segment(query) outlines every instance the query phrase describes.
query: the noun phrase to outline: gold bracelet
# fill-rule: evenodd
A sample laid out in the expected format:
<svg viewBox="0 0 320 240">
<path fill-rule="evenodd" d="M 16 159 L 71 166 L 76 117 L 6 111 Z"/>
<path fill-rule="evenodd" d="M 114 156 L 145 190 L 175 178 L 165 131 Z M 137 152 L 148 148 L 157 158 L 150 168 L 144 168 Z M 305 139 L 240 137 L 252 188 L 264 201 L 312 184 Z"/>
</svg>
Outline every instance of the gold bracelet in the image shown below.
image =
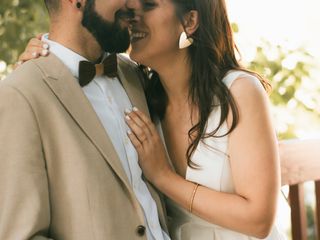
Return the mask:
<svg viewBox="0 0 320 240">
<path fill-rule="evenodd" d="M 199 186 L 199 185 L 200 184 L 196 183 L 192 193 L 191 198 L 189 202 L 189 212 L 192 213 L 193 204 L 196 192 Z"/>
</svg>

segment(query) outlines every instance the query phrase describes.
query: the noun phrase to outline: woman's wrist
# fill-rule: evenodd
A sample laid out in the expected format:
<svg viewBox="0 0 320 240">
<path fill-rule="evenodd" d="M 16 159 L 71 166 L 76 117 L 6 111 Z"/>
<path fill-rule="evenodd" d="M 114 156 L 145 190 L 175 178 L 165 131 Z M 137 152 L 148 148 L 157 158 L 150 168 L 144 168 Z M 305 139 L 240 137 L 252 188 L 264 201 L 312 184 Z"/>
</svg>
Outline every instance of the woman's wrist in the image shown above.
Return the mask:
<svg viewBox="0 0 320 240">
<path fill-rule="evenodd" d="M 168 186 L 168 183 L 169 185 L 171 181 L 173 181 L 176 174 L 170 167 L 169 167 L 164 170 L 163 170 L 158 174 L 154 175 L 154 177 L 151 181 L 159 190 L 163 192 L 164 191 L 166 186 Z"/>
</svg>

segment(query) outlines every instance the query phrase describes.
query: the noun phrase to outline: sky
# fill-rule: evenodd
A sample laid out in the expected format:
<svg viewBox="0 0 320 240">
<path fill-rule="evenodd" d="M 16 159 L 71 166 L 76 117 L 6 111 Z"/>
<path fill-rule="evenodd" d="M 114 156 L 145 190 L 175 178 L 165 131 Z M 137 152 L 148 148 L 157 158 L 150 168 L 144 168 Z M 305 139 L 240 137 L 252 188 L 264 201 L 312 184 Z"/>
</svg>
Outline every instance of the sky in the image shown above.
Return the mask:
<svg viewBox="0 0 320 240">
<path fill-rule="evenodd" d="M 320 8 L 320 0 L 226 0 L 230 19 L 231 22 L 236 22 L 239 26 L 239 48 L 244 49 L 257 44 L 261 38 L 267 39 L 274 44 L 285 44 L 291 48 L 302 46 L 306 47 L 311 54 L 320 59 L 320 33 L 319 29 L 320 21 L 320 16 L 319 12 Z M 246 57 L 246 52 L 242 50 L 243 57 Z"/>
</svg>

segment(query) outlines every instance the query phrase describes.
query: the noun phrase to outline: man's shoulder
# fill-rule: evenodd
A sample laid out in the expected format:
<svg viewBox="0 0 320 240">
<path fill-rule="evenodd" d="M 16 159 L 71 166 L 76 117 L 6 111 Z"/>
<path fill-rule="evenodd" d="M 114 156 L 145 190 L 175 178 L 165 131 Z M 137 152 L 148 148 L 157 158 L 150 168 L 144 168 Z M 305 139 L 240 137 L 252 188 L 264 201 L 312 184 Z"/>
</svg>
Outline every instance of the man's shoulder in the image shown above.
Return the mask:
<svg viewBox="0 0 320 240">
<path fill-rule="evenodd" d="M 26 62 L 20 66 L 12 72 L 2 81 L 1 82 L 0 87 L 9 86 L 19 88 L 26 85 L 33 84 L 33 82 L 37 81 L 37 82 L 43 78 L 43 73 L 34 60 L 29 60 L 31 61 Z"/>
<path fill-rule="evenodd" d="M 127 54 L 121 53 L 123 54 L 118 54 L 118 61 L 120 69 L 125 70 L 123 71 L 127 72 L 127 75 L 135 76 L 140 81 L 144 81 L 144 76 L 142 71 L 140 67 L 139 68 L 139 64 L 130 59 L 129 55 Z"/>
<path fill-rule="evenodd" d="M 128 54 L 122 53 L 121 54 L 117 54 L 119 62 L 119 64 L 123 66 L 124 67 L 138 68 L 138 64 L 132 60 L 130 58 Z"/>
<path fill-rule="evenodd" d="M 47 70 L 55 67 L 54 65 L 58 66 L 58 69 L 52 70 L 53 71 L 59 72 L 63 69 L 59 69 L 64 66 L 63 65 L 59 66 L 55 64 L 56 58 L 55 56 L 50 56 L 46 57 L 42 57 L 35 59 L 30 60 L 24 63 L 7 76 L 4 80 L 0 82 L 0 87 L 9 86 L 19 89 L 30 89 L 30 87 L 33 89 L 42 86 L 44 82 L 43 79 L 51 75 L 53 75 Z"/>
</svg>

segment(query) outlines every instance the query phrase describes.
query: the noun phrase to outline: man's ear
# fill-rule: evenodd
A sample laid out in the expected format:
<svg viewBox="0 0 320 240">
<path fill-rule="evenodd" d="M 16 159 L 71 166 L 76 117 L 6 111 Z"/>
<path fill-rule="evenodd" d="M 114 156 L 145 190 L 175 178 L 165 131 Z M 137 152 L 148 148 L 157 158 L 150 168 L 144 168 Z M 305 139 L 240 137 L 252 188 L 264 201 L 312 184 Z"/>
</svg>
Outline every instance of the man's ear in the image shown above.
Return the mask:
<svg viewBox="0 0 320 240">
<path fill-rule="evenodd" d="M 193 34 L 198 29 L 199 25 L 199 20 L 198 11 L 194 10 L 192 10 L 185 14 L 184 19 L 184 27 L 187 35 L 189 36 Z"/>
<path fill-rule="evenodd" d="M 67 0 L 70 4 L 74 5 L 77 9 L 82 9 L 82 8 L 85 4 L 85 0 Z"/>
</svg>

